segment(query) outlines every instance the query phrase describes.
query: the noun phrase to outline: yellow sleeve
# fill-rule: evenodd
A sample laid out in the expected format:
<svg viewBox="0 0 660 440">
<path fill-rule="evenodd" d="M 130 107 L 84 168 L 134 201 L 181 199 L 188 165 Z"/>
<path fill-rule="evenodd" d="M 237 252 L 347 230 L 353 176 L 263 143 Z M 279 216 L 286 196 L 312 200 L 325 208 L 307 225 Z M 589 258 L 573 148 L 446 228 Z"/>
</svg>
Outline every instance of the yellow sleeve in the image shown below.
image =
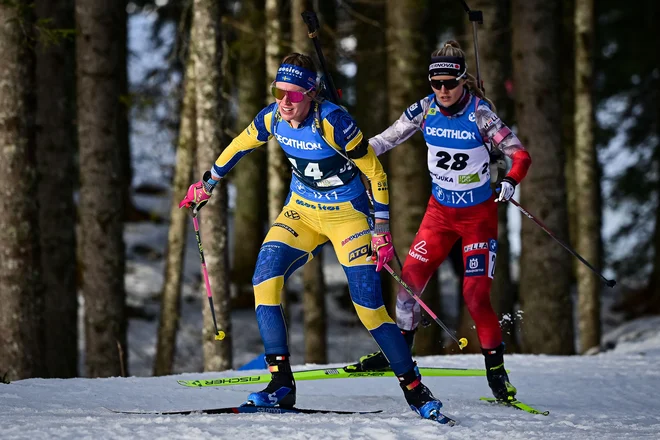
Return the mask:
<svg viewBox="0 0 660 440">
<path fill-rule="evenodd" d="M 367 145 L 367 152 L 363 157 L 353 159 L 354 162 L 362 172 L 370 180 L 376 218 L 389 218 L 389 197 L 387 176 L 371 145 Z"/>
<path fill-rule="evenodd" d="M 212 170 L 212 174 L 215 179 L 224 178 L 227 173 L 232 169 L 241 158 L 255 149 L 267 142 L 272 136 L 270 132 L 270 124 L 273 116 L 272 112 L 263 113 L 263 110 L 242 133 L 233 139 L 231 143 L 224 149 L 215 162 Z"/>
</svg>

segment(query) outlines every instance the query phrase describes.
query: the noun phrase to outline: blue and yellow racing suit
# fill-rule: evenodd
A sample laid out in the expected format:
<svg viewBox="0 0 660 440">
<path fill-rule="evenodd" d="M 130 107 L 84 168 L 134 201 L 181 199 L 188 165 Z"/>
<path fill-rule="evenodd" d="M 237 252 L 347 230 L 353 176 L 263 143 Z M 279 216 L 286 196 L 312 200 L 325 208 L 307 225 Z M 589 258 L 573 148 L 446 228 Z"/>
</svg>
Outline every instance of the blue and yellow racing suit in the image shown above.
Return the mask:
<svg viewBox="0 0 660 440">
<path fill-rule="evenodd" d="M 260 250 L 253 279 L 256 315 L 266 354 L 289 354 L 286 327 L 281 304 L 281 291 L 287 278 L 319 252 L 324 243 L 331 242 L 348 279 L 350 294 L 359 317 L 387 357 L 395 374 L 404 374 L 414 367 L 407 345 L 384 306 L 379 275 L 369 257 L 372 223 L 369 213 L 369 199 L 359 175 L 361 170 L 371 183 L 376 218 L 389 218 L 387 177 L 371 146 L 367 143 L 352 117 L 337 105 L 326 101 L 319 103 L 313 101 L 308 118 L 296 129 L 280 118 L 276 102 L 269 105 L 258 114 L 252 122 L 220 155 L 211 171 L 215 179 L 223 178 L 239 159 L 275 136 L 291 164 L 293 173 L 289 195 L 280 214 L 270 229 Z"/>
</svg>

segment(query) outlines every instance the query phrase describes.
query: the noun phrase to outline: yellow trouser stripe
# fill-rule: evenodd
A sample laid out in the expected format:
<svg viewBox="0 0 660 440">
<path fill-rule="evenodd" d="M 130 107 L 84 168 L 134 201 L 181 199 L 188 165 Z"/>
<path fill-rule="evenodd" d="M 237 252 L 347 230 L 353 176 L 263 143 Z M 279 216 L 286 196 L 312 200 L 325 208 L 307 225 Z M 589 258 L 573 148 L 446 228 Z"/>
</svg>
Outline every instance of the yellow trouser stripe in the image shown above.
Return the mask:
<svg viewBox="0 0 660 440">
<path fill-rule="evenodd" d="M 255 308 L 260 305 L 280 305 L 281 299 L 281 291 L 284 284 L 283 276 L 278 276 L 267 280 L 254 287 L 255 304 Z"/>
<path fill-rule="evenodd" d="M 373 309 L 369 308 L 353 303 L 357 312 L 359 318 L 362 323 L 368 330 L 372 330 L 377 328 L 384 323 L 393 323 L 393 321 L 390 317 L 384 305 L 377 309 Z"/>
</svg>

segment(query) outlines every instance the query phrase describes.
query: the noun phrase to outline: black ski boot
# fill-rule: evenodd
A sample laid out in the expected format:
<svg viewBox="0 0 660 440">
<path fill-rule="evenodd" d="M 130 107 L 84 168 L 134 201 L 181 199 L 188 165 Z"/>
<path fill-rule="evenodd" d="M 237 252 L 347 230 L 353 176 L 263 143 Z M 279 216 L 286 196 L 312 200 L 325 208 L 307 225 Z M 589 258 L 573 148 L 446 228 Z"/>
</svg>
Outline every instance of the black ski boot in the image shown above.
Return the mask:
<svg viewBox="0 0 660 440">
<path fill-rule="evenodd" d="M 484 354 L 488 384 L 495 398 L 502 401 L 510 401 L 515 400 L 515 396 L 517 392 L 516 388 L 510 383 L 508 375 L 504 366 L 503 353 L 504 355 L 504 343 L 498 347 L 490 350 L 482 349 L 482 353 Z"/>
<path fill-rule="evenodd" d="M 440 411 L 442 407 L 442 402 L 433 396 L 431 392 L 421 381 L 421 376 L 418 371 L 417 366 L 408 372 L 398 377 L 402 389 L 407 402 L 412 410 L 419 414 L 422 418 L 441 421 L 444 417 Z"/>
<path fill-rule="evenodd" d="M 259 392 L 251 393 L 243 405 L 249 405 L 269 407 L 279 406 L 285 408 L 292 408 L 296 402 L 296 386 L 289 360 L 290 356 L 288 355 L 266 355 L 266 362 L 268 363 L 272 378 L 270 382 L 266 388 Z"/>
<path fill-rule="evenodd" d="M 389 370 L 390 366 L 389 362 L 382 351 L 371 353 L 361 357 L 357 363 L 349 365 L 344 368 L 348 371 L 354 372 L 375 371 Z M 412 351 L 413 342 L 416 329 L 411 330 L 400 330 L 408 346 L 410 351 Z"/>
</svg>

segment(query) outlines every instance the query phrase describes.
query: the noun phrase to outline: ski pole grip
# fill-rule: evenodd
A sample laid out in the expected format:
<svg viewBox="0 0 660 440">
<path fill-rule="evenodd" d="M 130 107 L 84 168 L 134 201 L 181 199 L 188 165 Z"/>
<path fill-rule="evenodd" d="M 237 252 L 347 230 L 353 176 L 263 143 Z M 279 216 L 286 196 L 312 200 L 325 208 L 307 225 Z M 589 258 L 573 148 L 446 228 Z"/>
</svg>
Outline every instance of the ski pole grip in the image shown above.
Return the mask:
<svg viewBox="0 0 660 440">
<path fill-rule="evenodd" d="M 320 27 L 319 21 L 316 13 L 312 10 L 306 10 L 301 14 L 304 21 L 308 28 L 308 34 L 310 38 L 315 38 Z"/>
<path fill-rule="evenodd" d="M 483 24 L 483 15 L 482 11 L 478 10 L 470 10 L 468 13 L 468 17 L 470 22 L 476 22 L 479 24 Z"/>
</svg>

